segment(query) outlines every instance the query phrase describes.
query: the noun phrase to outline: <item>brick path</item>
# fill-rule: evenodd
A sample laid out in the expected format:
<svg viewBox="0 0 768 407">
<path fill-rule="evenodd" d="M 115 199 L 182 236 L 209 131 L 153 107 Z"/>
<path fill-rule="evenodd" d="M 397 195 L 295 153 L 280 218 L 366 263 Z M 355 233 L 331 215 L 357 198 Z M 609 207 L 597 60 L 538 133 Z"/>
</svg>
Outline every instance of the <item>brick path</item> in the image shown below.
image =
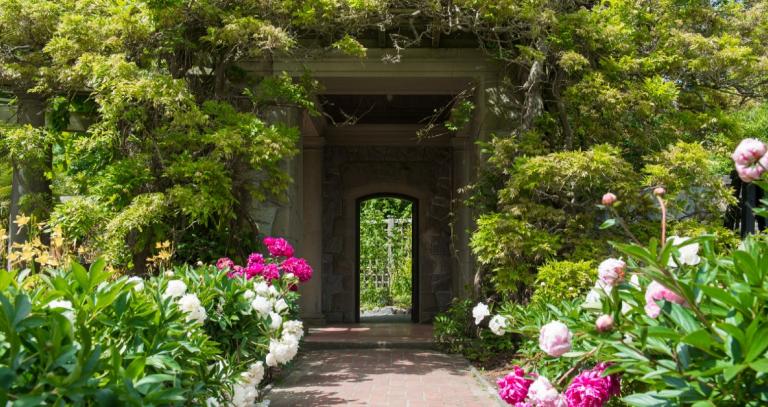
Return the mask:
<svg viewBox="0 0 768 407">
<path fill-rule="evenodd" d="M 323 350 L 305 351 L 300 357 L 294 370 L 274 388 L 267 398 L 271 400 L 270 407 L 351 406 L 388 406 L 407 407 L 434 406 L 447 407 L 499 406 L 500 401 L 470 373 L 469 366 L 462 358 L 426 350 L 386 349 L 352 349 L 348 350 Z"/>
</svg>

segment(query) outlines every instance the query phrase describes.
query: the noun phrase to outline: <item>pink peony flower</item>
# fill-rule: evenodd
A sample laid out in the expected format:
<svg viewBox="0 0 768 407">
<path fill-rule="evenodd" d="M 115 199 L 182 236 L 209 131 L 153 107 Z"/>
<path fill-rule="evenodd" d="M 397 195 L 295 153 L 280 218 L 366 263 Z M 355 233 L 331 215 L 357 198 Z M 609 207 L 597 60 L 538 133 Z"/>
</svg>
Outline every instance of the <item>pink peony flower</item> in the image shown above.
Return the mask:
<svg viewBox="0 0 768 407">
<path fill-rule="evenodd" d="M 614 375 L 604 376 L 603 373 L 608 365 L 604 363 L 600 363 L 592 369 L 581 372 L 578 376 L 574 378 L 565 393 L 569 407 L 602 407 L 611 397 L 620 393 L 620 380 L 618 376 Z"/>
<path fill-rule="evenodd" d="M 610 258 L 603 261 L 598 267 L 598 277 L 603 284 L 607 286 L 613 286 L 623 281 L 625 273 L 626 263 L 620 259 Z"/>
<path fill-rule="evenodd" d="M 221 258 L 217 261 L 216 266 L 219 270 L 222 270 L 226 268 L 233 270 L 235 266 L 234 262 L 229 258 L 225 257 Z"/>
<path fill-rule="evenodd" d="M 682 297 L 668 289 L 668 288 L 655 281 L 652 281 L 647 288 L 645 294 L 646 304 L 644 308 L 647 315 L 652 318 L 657 318 L 661 312 L 661 308 L 657 303 L 657 301 L 664 300 L 674 303 L 684 305 L 685 301 Z"/>
<path fill-rule="evenodd" d="M 764 143 L 756 139 L 748 138 L 743 140 L 742 140 L 733 153 L 731 157 L 735 164 L 747 166 L 753 164 L 765 155 L 768 149 Z"/>
<path fill-rule="evenodd" d="M 609 193 L 604 194 L 602 198 L 602 204 L 605 206 L 612 206 L 617 200 L 617 196 L 614 194 L 609 192 Z"/>
<path fill-rule="evenodd" d="M 263 269 L 261 274 L 266 281 L 269 282 L 280 277 L 278 266 L 275 264 L 266 264 Z"/>
<path fill-rule="evenodd" d="M 262 254 L 258 253 L 251 253 L 248 258 L 246 267 L 250 267 L 252 265 L 259 264 L 263 264 L 264 262 L 264 258 Z"/>
<path fill-rule="evenodd" d="M 245 273 L 248 279 L 250 279 L 258 275 L 262 275 L 266 266 L 264 263 L 250 263 L 250 261 L 248 265 L 245 269 Z"/>
<path fill-rule="evenodd" d="M 751 182 L 760 178 L 768 166 L 768 157 L 765 156 L 768 149 L 764 143 L 756 139 L 748 138 L 741 141 L 734 152 L 731 157 L 733 160 L 739 177 L 745 182 Z"/>
<path fill-rule="evenodd" d="M 292 257 L 294 253 L 294 249 L 286 240 L 282 238 L 266 237 L 264 240 L 264 244 L 266 245 L 269 252 L 272 256 L 279 257 Z"/>
<path fill-rule="evenodd" d="M 614 320 L 612 316 L 606 314 L 602 314 L 596 321 L 596 329 L 600 332 L 606 332 L 612 330 L 614 325 Z"/>
<path fill-rule="evenodd" d="M 505 402 L 511 405 L 518 405 L 515 403 L 524 403 L 527 396 L 529 388 L 534 381 L 526 378 L 524 370 L 517 365 L 513 367 L 513 371 L 508 374 L 503 378 L 497 380 L 498 388 L 499 386 L 498 394 Z"/>
<path fill-rule="evenodd" d="M 281 265 L 282 270 L 287 273 L 292 273 L 298 278 L 300 282 L 305 282 L 311 279 L 313 272 L 312 268 L 308 264 L 305 259 L 301 258 L 292 257 L 283 261 Z"/>
<path fill-rule="evenodd" d="M 234 278 L 239 277 L 245 275 L 245 271 L 242 266 L 234 265 L 232 271 L 228 272 L 227 275 L 230 278 Z"/>
<path fill-rule="evenodd" d="M 539 341 L 539 347 L 550 356 L 557 357 L 561 356 L 571 350 L 571 344 L 572 334 L 566 325 L 559 321 L 553 321 L 541 327 Z"/>
<path fill-rule="evenodd" d="M 567 407 L 567 403 L 565 399 L 550 382 L 545 376 L 540 376 L 530 385 L 528 392 L 528 399 L 533 406 L 540 407 Z"/>
</svg>

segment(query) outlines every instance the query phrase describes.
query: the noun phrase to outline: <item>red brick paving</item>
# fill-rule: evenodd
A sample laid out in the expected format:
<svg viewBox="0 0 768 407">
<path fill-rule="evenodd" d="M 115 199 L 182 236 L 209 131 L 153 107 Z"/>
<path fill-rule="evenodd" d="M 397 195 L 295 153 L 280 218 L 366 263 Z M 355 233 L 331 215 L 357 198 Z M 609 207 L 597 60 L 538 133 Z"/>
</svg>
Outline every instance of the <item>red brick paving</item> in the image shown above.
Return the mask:
<svg viewBox="0 0 768 407">
<path fill-rule="evenodd" d="M 499 400 L 471 374 L 467 362 L 461 358 L 427 350 L 385 349 L 353 349 L 349 350 L 322 350 L 306 351 L 300 356 L 294 369 L 283 381 L 277 384 L 268 397 L 271 401 L 270 407 L 357 406 L 420 407 L 441 406 L 471 407 L 476 406 L 499 406 Z"/>
</svg>

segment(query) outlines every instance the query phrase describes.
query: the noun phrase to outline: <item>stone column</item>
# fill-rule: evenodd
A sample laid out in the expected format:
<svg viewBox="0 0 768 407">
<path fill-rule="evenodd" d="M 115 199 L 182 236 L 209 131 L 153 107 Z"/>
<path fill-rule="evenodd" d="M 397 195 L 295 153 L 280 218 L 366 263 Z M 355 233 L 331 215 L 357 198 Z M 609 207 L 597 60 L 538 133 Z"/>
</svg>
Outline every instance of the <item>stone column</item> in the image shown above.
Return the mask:
<svg viewBox="0 0 768 407">
<path fill-rule="evenodd" d="M 9 209 L 9 228 L 8 251 L 14 243 L 23 243 L 27 238 L 27 228 L 19 230 L 13 220 L 21 213 L 28 214 L 35 212 L 39 215 L 48 211 L 51 204 L 51 191 L 49 182 L 45 175 L 46 171 L 50 169 L 51 162 L 50 158 L 51 152 L 50 147 L 47 152 L 48 159 L 44 162 L 32 163 L 24 163 L 12 158 L 13 171 L 10 208 Z M 35 95 L 23 94 L 18 96 L 17 120 L 20 125 L 30 125 L 34 127 L 45 127 L 45 104 L 43 99 Z M 34 207 L 27 207 L 24 202 L 25 198 L 35 198 Z M 10 261 L 6 266 L 10 270 L 11 266 Z M 48 219 L 36 219 L 39 221 Z"/>
<path fill-rule="evenodd" d="M 321 325 L 325 323 L 325 319 L 322 313 L 322 215 L 323 204 L 322 193 L 323 169 L 323 150 L 324 140 L 319 134 L 309 118 L 305 116 L 304 125 L 302 129 L 302 162 L 303 172 L 301 187 L 302 191 L 303 229 L 301 255 L 306 258 L 314 270 L 312 279 L 300 287 L 300 297 L 301 318 L 308 325 Z"/>
<path fill-rule="evenodd" d="M 471 146 L 467 146 L 470 139 L 461 133 L 452 139 L 453 169 L 452 203 L 453 221 L 453 253 L 456 263 L 455 273 L 453 277 L 453 291 L 459 298 L 471 298 L 473 290 L 474 264 L 469 247 L 470 235 L 473 227 L 471 210 L 463 203 L 467 196 L 459 191 L 470 183 L 472 170 L 471 157 Z"/>
</svg>

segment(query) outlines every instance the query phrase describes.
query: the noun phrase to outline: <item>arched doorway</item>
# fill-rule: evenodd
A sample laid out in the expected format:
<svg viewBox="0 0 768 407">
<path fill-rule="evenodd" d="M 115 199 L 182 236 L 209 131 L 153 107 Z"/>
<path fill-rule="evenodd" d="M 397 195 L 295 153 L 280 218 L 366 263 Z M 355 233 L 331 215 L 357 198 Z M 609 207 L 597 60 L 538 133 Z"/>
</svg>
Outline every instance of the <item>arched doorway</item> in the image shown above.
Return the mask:
<svg viewBox="0 0 768 407">
<path fill-rule="evenodd" d="M 356 200 L 355 301 L 355 322 L 419 322 L 419 269 L 418 240 L 419 232 L 418 209 L 419 199 L 405 195 L 394 193 L 378 193 L 361 197 Z"/>
</svg>

